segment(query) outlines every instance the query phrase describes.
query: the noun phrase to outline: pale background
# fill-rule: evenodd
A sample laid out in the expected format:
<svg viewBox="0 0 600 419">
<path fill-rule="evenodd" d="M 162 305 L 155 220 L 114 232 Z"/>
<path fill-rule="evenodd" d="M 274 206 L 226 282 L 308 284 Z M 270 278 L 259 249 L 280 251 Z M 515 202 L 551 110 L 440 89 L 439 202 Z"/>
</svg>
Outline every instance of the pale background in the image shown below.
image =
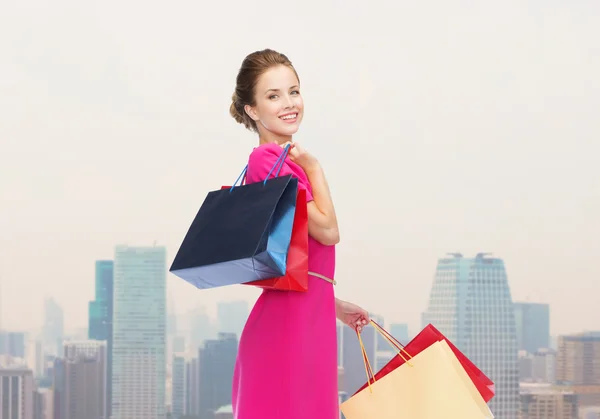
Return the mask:
<svg viewBox="0 0 600 419">
<path fill-rule="evenodd" d="M 31 329 L 42 324 L 42 299 L 52 295 L 64 308 L 67 329 L 87 325 L 87 301 L 93 298 L 94 260 L 113 257 L 114 244 L 167 245 L 170 263 L 187 228 L 207 192 L 234 181 L 257 140 L 227 115 L 236 73 L 245 54 L 269 46 L 290 56 L 300 75 L 306 107 L 305 121 L 297 139 L 320 159 L 329 178 L 341 224 L 342 241 L 338 249 L 338 296 L 358 303 L 390 320 L 407 321 L 415 329 L 426 304 L 437 260 L 447 252 L 492 252 L 506 261 L 513 298 L 551 303 L 552 334 L 599 328 L 600 252 L 600 3 L 596 1 L 390 1 L 212 2 L 30 0 L 3 2 L 0 11 L 0 265 L 2 327 Z M 169 297 L 179 314 L 204 304 L 213 311 L 217 301 L 243 298 L 253 301 L 259 291 L 244 286 L 201 291 L 168 274 Z"/>
</svg>

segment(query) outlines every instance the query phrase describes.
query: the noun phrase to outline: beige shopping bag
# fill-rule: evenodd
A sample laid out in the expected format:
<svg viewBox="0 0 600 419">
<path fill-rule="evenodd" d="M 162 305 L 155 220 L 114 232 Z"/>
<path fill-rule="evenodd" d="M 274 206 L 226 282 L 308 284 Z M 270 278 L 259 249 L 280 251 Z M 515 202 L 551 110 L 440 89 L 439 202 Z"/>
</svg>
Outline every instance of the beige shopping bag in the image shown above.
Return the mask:
<svg viewBox="0 0 600 419">
<path fill-rule="evenodd" d="M 372 372 L 367 372 L 370 385 L 341 404 L 341 410 L 347 419 L 484 419 L 494 418 L 492 413 L 452 351 L 445 341 L 439 341 L 413 357 L 409 361 L 375 382 L 372 378 Z M 367 370 L 371 368 L 366 364 Z"/>
</svg>

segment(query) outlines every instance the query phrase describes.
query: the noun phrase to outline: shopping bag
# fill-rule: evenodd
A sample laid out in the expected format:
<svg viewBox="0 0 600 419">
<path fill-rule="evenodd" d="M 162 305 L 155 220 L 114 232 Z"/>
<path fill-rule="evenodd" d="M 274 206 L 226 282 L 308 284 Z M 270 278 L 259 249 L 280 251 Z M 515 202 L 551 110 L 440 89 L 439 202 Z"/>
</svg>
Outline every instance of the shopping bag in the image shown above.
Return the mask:
<svg viewBox="0 0 600 419">
<path fill-rule="evenodd" d="M 404 346 L 405 350 L 414 356 L 427 348 L 434 343 L 440 341 L 446 341 L 460 363 L 470 378 L 485 401 L 489 402 L 495 395 L 494 383 L 471 361 L 451 342 L 438 330 L 433 325 L 429 324 L 410 342 Z M 380 379 L 404 363 L 405 359 L 400 356 L 395 356 L 376 374 L 376 378 Z M 395 339 L 375 322 L 372 324 L 378 331 L 386 336 L 387 341 Z M 365 389 L 366 384 L 358 390 Z"/>
<path fill-rule="evenodd" d="M 187 232 L 169 270 L 177 276 L 199 288 L 209 288 L 237 284 L 283 276 L 286 272 L 287 258 L 295 213 L 298 188 L 298 181 L 290 175 L 279 177 L 279 173 L 290 146 L 287 146 L 263 182 L 244 184 L 247 166 L 231 188 L 217 190 L 209 192 Z M 240 186 L 235 185 L 242 179 Z M 273 172 L 275 178 L 269 178 Z"/>
<path fill-rule="evenodd" d="M 306 190 L 302 189 L 298 189 L 297 199 L 291 239 L 287 257 L 287 264 L 285 276 L 249 282 L 243 285 L 250 285 L 259 287 L 265 289 L 270 289 L 282 291 L 295 291 L 304 292 L 308 290 L 308 214 L 306 198 Z"/>
<path fill-rule="evenodd" d="M 451 418 L 472 419 L 493 418 L 493 415 L 446 340 L 441 340 L 433 343 L 384 376 L 378 379 L 369 372 L 368 359 L 361 340 L 361 348 L 367 372 L 368 385 L 341 404 L 341 410 L 346 419 L 363 419 L 367 418 L 388 419 L 406 418 L 415 419 L 428 419 Z"/>
</svg>

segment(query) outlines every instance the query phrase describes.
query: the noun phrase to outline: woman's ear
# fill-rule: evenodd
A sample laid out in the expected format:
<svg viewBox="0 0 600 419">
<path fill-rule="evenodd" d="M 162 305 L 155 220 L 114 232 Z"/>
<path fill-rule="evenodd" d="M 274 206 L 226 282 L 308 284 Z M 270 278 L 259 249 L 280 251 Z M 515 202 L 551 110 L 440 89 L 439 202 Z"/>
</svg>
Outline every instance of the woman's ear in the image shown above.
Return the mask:
<svg viewBox="0 0 600 419">
<path fill-rule="evenodd" d="M 255 108 L 249 105 L 245 105 L 244 108 L 244 109 L 246 113 L 252 120 L 257 121 L 259 120 L 259 118 Z"/>
</svg>

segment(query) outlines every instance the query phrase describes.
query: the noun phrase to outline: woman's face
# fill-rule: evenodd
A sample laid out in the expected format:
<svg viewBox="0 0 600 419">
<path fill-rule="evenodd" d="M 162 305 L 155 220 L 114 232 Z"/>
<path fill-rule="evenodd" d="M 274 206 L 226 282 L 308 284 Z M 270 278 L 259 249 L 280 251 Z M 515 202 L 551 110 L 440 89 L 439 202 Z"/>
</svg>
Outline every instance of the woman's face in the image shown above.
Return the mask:
<svg viewBox="0 0 600 419">
<path fill-rule="evenodd" d="M 298 130 L 303 117 L 303 102 L 300 92 L 299 82 L 293 70 L 284 64 L 271 68 L 261 75 L 255 89 L 255 106 L 246 106 L 246 112 L 256 122 L 260 136 L 269 136 L 286 137 L 295 134 Z"/>
</svg>

